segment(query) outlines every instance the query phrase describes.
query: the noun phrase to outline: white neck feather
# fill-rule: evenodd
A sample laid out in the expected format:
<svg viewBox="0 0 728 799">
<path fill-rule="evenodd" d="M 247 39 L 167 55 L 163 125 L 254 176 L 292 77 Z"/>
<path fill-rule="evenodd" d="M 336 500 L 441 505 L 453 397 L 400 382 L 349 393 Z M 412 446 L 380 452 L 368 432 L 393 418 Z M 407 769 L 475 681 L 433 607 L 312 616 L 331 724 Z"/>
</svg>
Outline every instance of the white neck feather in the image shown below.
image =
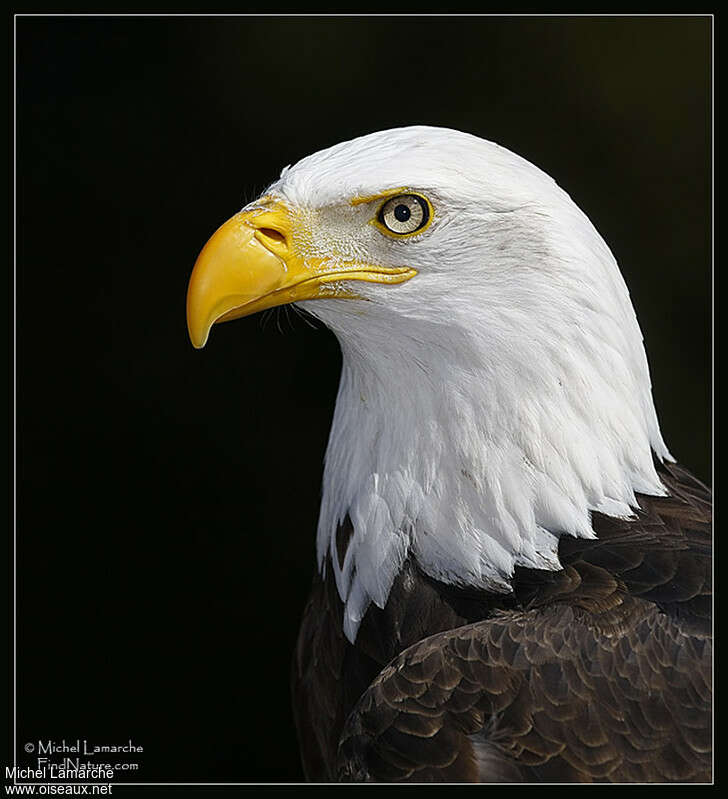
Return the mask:
<svg viewBox="0 0 728 799">
<path fill-rule="evenodd" d="M 394 331 L 390 309 L 372 302 L 364 315 L 339 302 L 331 309 L 317 306 L 315 310 L 337 333 L 343 352 L 343 370 L 327 453 L 317 547 L 319 564 L 329 554 L 340 595 L 345 604 L 344 631 L 352 642 L 370 601 L 382 608 L 405 558 L 414 558 L 421 569 L 438 580 L 506 592 L 515 565 L 558 570 L 557 545 L 560 534 L 593 538 L 590 510 L 628 517 L 636 503 L 634 493 L 664 494 L 653 465 L 651 450 L 662 458 L 670 456 L 661 438 L 651 395 L 647 364 L 635 315 L 612 255 L 591 228 L 587 250 L 572 242 L 571 252 L 577 274 L 588 256 L 592 283 L 575 297 L 555 290 L 552 297 L 540 296 L 536 315 L 531 301 L 518 302 L 518 274 L 511 274 L 502 304 L 493 283 L 476 314 L 472 298 L 451 290 L 447 313 L 408 318 Z M 341 568 L 336 551 L 336 531 L 348 513 L 354 530 Z M 533 265 L 536 270 L 548 269 L 549 253 Z M 522 290 L 528 293 L 530 276 L 522 275 Z"/>
</svg>

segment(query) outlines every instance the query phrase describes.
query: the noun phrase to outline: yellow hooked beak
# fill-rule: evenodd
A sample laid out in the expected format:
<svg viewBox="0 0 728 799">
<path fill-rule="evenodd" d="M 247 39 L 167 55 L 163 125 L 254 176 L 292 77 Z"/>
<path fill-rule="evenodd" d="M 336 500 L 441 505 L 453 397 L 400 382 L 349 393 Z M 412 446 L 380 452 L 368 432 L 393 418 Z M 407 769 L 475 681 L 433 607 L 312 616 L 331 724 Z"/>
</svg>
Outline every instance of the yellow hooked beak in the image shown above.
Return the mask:
<svg viewBox="0 0 728 799">
<path fill-rule="evenodd" d="M 378 283 L 402 283 L 416 274 L 416 270 L 407 267 L 387 268 L 354 261 L 328 260 L 316 257 L 301 257 L 293 243 L 291 214 L 282 202 L 272 202 L 248 211 L 238 213 L 220 227 L 209 240 L 198 257 L 190 279 L 187 297 L 187 318 L 189 335 L 194 347 L 203 348 L 213 324 L 238 318 L 275 306 L 298 301 L 334 297 L 355 298 L 357 294 L 336 285 L 342 281 L 360 280 Z"/>
</svg>

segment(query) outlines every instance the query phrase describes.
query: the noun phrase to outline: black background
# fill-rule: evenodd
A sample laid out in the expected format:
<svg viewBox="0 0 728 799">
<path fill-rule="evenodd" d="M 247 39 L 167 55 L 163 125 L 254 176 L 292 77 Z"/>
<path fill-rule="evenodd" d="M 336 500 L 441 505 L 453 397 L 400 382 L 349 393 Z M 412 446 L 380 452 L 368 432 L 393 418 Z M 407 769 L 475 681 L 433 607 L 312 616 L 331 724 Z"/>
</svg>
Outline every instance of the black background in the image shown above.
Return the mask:
<svg viewBox="0 0 728 799">
<path fill-rule="evenodd" d="M 340 361 L 335 337 L 283 310 L 216 327 L 205 351 L 194 351 L 187 339 L 184 312 L 186 283 L 197 252 L 215 228 L 275 179 L 283 166 L 333 143 L 382 128 L 421 123 L 459 128 L 502 143 L 550 173 L 588 214 L 613 250 L 624 272 L 644 332 L 663 433 L 675 456 L 704 480 L 710 480 L 711 204 L 710 19 L 486 18 L 473 19 L 35 18 L 17 18 L 18 743 L 47 738 L 144 745 L 138 780 L 284 781 L 302 778 L 287 694 L 289 661 L 312 570 L 323 455 L 335 397 Z"/>
</svg>

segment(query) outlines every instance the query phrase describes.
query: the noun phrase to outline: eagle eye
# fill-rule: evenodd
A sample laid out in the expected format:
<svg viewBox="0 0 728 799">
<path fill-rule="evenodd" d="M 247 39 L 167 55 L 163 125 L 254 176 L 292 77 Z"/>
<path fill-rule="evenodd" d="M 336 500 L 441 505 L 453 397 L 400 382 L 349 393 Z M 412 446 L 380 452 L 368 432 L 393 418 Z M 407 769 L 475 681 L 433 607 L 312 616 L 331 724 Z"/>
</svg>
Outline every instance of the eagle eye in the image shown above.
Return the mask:
<svg viewBox="0 0 728 799">
<path fill-rule="evenodd" d="M 424 197 L 414 194 L 403 194 L 387 199 L 381 206 L 377 215 L 377 221 L 383 230 L 398 237 L 407 236 L 420 232 L 428 226 L 432 216 L 430 203 Z"/>
</svg>

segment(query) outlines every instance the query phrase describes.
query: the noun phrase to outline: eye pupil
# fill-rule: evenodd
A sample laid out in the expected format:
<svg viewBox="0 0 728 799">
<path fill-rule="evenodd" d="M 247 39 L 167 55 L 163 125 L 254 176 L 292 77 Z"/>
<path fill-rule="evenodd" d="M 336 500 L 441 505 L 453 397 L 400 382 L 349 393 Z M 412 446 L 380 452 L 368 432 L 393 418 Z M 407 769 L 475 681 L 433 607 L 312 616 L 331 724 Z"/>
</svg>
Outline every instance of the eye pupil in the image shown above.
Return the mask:
<svg viewBox="0 0 728 799">
<path fill-rule="evenodd" d="M 403 204 L 398 204 L 394 210 L 394 215 L 396 219 L 400 222 L 405 222 L 409 220 L 411 216 L 411 211 L 409 207 Z"/>
</svg>

